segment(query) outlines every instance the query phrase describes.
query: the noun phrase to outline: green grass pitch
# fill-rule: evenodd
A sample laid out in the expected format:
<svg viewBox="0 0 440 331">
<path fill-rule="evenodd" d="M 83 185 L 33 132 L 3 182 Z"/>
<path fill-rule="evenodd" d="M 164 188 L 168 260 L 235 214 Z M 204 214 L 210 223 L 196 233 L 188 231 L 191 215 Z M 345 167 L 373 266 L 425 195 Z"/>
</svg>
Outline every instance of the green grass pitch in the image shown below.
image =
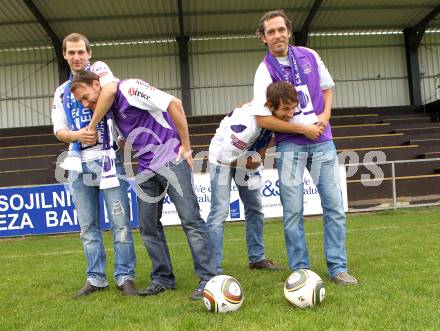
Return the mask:
<svg viewBox="0 0 440 331">
<path fill-rule="evenodd" d="M 360 214 L 349 214 L 347 224 L 347 247 L 349 271 L 359 279 L 359 285 L 352 287 L 337 286 L 328 281 L 323 253 L 322 223 L 318 217 L 308 218 L 306 224 L 307 239 L 313 270 L 323 278 L 327 295 L 321 305 L 312 309 L 301 310 L 288 304 L 283 295 L 283 283 L 289 274 L 281 220 L 268 220 L 265 226 L 266 255 L 284 266 L 283 272 L 254 271 L 247 267 L 243 222 L 228 223 L 225 232 L 225 249 L 224 272 L 238 278 L 244 290 L 245 300 L 238 312 L 221 315 L 214 315 L 205 310 L 201 302 L 191 302 L 188 297 L 197 284 L 186 239 L 180 227 L 169 227 L 166 231 L 177 279 L 177 289 L 152 297 L 121 297 L 112 278 L 113 253 L 110 233 L 105 233 L 105 244 L 108 255 L 108 275 L 110 282 L 110 290 L 93 294 L 79 300 L 73 300 L 72 296 L 85 282 L 85 263 L 78 234 L 0 240 L 0 264 L 1 268 L 0 297 L 0 330 L 270 330 L 440 330 L 440 324 L 440 208 L 423 208 Z M 148 285 L 150 262 L 138 232 L 134 233 L 138 260 L 136 284 L 141 288 Z"/>
</svg>

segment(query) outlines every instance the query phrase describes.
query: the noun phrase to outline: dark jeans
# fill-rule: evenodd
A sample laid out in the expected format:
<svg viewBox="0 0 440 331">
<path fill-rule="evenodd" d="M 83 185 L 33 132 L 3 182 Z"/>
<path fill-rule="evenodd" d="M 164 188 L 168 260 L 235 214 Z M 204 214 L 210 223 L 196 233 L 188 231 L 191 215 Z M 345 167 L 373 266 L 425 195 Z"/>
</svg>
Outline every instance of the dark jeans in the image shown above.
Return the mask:
<svg viewBox="0 0 440 331">
<path fill-rule="evenodd" d="M 163 199 L 166 191 L 174 203 L 189 245 L 191 250 L 195 272 L 201 281 L 207 281 L 216 274 L 215 256 L 210 247 L 207 226 L 200 214 L 198 201 L 193 189 L 191 170 L 186 160 L 178 163 L 170 162 L 145 181 L 139 184 L 144 196 L 137 196 L 139 225 L 142 238 L 152 262 L 152 270 L 151 275 L 152 283 L 158 283 L 166 287 L 172 288 L 176 286 L 175 277 L 173 273 L 171 260 L 162 224 L 160 220 L 162 215 Z M 160 197 L 157 201 L 150 201 Z"/>
</svg>

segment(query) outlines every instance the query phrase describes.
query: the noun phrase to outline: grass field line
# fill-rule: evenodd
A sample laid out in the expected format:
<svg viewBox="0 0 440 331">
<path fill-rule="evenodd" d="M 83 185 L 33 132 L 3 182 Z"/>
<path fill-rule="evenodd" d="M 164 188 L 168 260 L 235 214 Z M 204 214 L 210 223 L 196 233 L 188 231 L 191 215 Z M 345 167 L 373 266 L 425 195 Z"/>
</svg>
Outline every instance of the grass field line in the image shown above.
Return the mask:
<svg viewBox="0 0 440 331">
<path fill-rule="evenodd" d="M 0 260 L 5 260 L 21 258 L 37 257 L 52 256 L 58 256 L 74 254 L 79 254 L 83 253 L 83 249 L 79 250 L 73 250 L 53 252 L 37 253 L 30 254 L 10 255 L 4 255 L 0 256 Z M 351 229 L 346 231 L 347 233 L 358 232 L 363 232 L 383 230 L 398 229 L 405 227 L 406 228 L 412 226 L 377 226 L 379 227 L 374 227 L 355 229 Z M 168 246 L 174 246 L 187 245 L 187 241 L 180 241 L 168 242 Z M 306 233 L 306 237 L 307 236 L 323 235 L 323 231 L 316 231 L 312 232 Z M 244 238 L 231 238 L 223 240 L 226 242 L 235 242 L 242 241 Z M 275 238 L 284 237 L 283 233 L 268 235 L 268 237 Z M 108 251 L 113 251 L 112 247 L 105 250 Z M 422 226 L 420 225 L 411 225 L 414 226 Z"/>
</svg>

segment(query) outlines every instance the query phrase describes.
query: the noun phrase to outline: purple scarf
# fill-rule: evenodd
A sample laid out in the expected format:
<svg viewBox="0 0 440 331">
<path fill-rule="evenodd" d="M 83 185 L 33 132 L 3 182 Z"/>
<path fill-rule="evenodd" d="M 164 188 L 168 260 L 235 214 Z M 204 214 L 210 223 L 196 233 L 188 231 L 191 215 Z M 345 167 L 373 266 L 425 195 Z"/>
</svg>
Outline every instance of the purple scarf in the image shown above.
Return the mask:
<svg viewBox="0 0 440 331">
<path fill-rule="evenodd" d="M 306 84 L 306 80 L 304 76 L 304 72 L 298 68 L 298 61 L 294 51 L 294 47 L 288 44 L 288 57 L 290 65 L 291 77 L 293 77 L 293 83 L 291 80 L 287 71 L 269 51 L 267 53 L 263 60 L 266 66 L 273 81 L 285 81 L 290 83 L 294 85 L 295 87 Z M 307 97 L 301 91 L 297 91 L 298 93 L 298 101 L 300 109 L 304 109 L 307 103 Z M 304 112 L 304 116 L 313 113 L 313 109 L 312 111 Z M 294 113 L 294 115 L 298 115 L 302 112 L 300 111 Z"/>
</svg>

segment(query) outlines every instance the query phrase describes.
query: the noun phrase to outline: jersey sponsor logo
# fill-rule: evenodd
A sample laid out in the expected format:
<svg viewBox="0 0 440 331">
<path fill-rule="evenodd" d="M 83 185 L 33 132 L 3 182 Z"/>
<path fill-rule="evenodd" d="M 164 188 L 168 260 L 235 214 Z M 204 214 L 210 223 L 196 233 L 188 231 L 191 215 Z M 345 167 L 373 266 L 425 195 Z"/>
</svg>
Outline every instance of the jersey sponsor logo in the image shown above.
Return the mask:
<svg viewBox="0 0 440 331">
<path fill-rule="evenodd" d="M 153 86 L 144 81 L 140 80 L 136 80 L 135 83 L 149 89 L 150 90 L 154 90 L 157 89 Z"/>
<path fill-rule="evenodd" d="M 304 74 L 308 74 L 307 75 L 311 73 L 312 71 L 312 67 L 311 69 L 310 63 L 306 63 L 302 66 Z"/>
<path fill-rule="evenodd" d="M 248 145 L 233 134 L 232 133 L 230 137 L 231 139 L 231 144 L 237 148 L 241 150 L 244 150 L 246 147 Z"/>
<path fill-rule="evenodd" d="M 92 71 L 98 74 L 99 73 L 101 72 L 108 73 L 109 69 L 108 67 L 103 65 L 99 66 L 97 66 L 93 65 L 91 68 Z"/>
<path fill-rule="evenodd" d="M 232 131 L 236 133 L 240 133 L 244 131 L 247 127 L 247 126 L 240 124 L 238 125 L 232 125 L 230 126 Z"/>
<path fill-rule="evenodd" d="M 130 87 L 127 92 L 130 96 L 136 96 L 142 98 L 146 100 L 150 99 L 150 96 L 145 93 L 141 91 L 136 87 Z"/>
</svg>

